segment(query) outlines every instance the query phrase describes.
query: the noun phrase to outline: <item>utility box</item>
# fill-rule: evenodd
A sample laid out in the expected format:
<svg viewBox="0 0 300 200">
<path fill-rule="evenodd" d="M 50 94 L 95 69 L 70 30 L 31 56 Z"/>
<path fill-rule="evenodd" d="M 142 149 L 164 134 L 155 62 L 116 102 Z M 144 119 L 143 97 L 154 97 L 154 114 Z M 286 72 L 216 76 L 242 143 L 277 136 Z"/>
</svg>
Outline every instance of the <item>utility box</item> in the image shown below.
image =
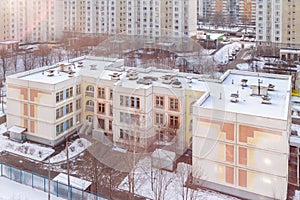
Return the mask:
<svg viewBox="0 0 300 200">
<path fill-rule="evenodd" d="M 26 141 L 26 137 L 25 134 L 26 128 L 16 126 L 12 126 L 12 127 L 8 129 L 10 137 L 10 139 L 14 140 L 18 142 L 22 142 Z"/>
</svg>

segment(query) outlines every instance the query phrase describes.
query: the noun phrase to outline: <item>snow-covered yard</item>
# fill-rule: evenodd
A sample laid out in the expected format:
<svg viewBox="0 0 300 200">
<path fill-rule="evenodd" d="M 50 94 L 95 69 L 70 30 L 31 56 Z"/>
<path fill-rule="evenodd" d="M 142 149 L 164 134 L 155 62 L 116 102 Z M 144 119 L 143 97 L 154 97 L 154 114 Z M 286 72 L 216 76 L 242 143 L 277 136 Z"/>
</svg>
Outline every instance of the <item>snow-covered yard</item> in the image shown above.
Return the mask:
<svg viewBox="0 0 300 200">
<path fill-rule="evenodd" d="M 187 189 L 184 185 L 188 175 L 191 170 L 191 166 L 184 163 L 179 163 L 178 165 L 177 172 L 175 173 L 157 169 L 152 168 L 152 179 L 151 176 L 151 157 L 147 157 L 138 163 L 134 171 L 135 189 L 135 193 L 144 197 L 152 199 L 165 199 L 180 200 L 189 197 L 186 199 L 196 199 L 219 200 L 236 200 L 237 198 L 232 197 L 212 191 L 199 189 L 197 190 Z M 128 181 L 128 177 L 126 177 L 119 186 L 119 188 L 128 191 L 128 187 L 129 183 Z"/>
<path fill-rule="evenodd" d="M 92 144 L 89 141 L 83 138 L 78 138 L 70 145 L 68 149 L 69 149 L 68 154 L 69 152 L 69 159 L 70 159 L 78 155 L 90 146 Z M 55 163 L 59 162 L 67 160 L 66 159 L 66 151 L 64 150 L 58 154 L 50 159 L 50 163 Z"/>
<path fill-rule="evenodd" d="M 27 142 L 23 143 L 15 142 L 11 140 L 7 137 L 3 135 L 7 130 L 5 124 L 1 124 L 0 127 L 0 152 L 5 151 L 22 156 L 35 160 L 42 161 L 53 153 L 55 152 L 52 148 L 46 147 L 36 144 L 32 144 Z"/>
<path fill-rule="evenodd" d="M 7 136 L 2 135 L 7 131 L 5 124 L 1 124 L 0 127 L 0 152 L 5 151 L 38 161 L 42 161 L 53 154 L 54 153 L 54 149 L 50 147 L 45 147 L 41 145 L 37 144 L 27 143 L 29 142 L 21 143 L 10 140 Z M 91 145 L 91 143 L 87 140 L 83 138 L 79 138 L 72 142 L 69 146 L 69 158 L 72 158 L 78 155 Z M 53 163 L 59 162 L 65 160 L 66 160 L 66 154 L 64 149 L 63 151 L 58 154 L 50 159 L 50 162 Z"/>
<path fill-rule="evenodd" d="M 29 186 L 23 185 L 21 184 L 3 177 L 0 177 L 0 186 L 1 184 L 0 191 L 0 200 L 43 200 L 48 198 L 48 193 L 43 192 L 43 191 L 35 189 Z M 59 198 L 53 195 L 51 195 L 51 200 L 64 200 L 61 198 Z"/>
</svg>

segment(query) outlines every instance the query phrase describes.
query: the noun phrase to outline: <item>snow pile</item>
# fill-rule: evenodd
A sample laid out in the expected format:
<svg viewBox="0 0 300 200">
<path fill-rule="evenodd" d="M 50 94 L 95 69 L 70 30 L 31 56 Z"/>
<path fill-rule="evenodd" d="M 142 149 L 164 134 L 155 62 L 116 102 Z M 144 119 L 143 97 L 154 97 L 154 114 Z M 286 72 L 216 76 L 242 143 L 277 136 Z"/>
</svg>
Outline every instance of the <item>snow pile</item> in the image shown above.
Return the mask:
<svg viewBox="0 0 300 200">
<path fill-rule="evenodd" d="M 0 127 L 0 152 L 5 151 L 15 154 L 25 157 L 40 161 L 44 160 L 46 158 L 51 155 L 55 151 L 51 148 L 43 147 L 37 144 L 25 143 L 20 143 L 9 140 L 8 137 L 2 135 L 7 131 L 5 124 L 1 124 Z"/>
<path fill-rule="evenodd" d="M 90 146 L 92 144 L 89 141 L 83 138 L 78 138 L 68 147 L 69 159 L 70 159 L 76 156 L 82 152 Z M 66 159 L 66 151 L 64 150 L 58 154 L 50 159 L 50 163 L 55 163 L 63 161 L 67 160 Z"/>
<path fill-rule="evenodd" d="M 158 169 L 152 168 L 152 176 L 151 173 L 151 157 L 146 157 L 137 164 L 136 168 L 133 173 L 134 173 L 135 189 L 135 193 L 144 197 L 152 199 L 171 199 L 178 200 L 187 198 L 188 199 L 199 199 L 222 200 L 236 200 L 237 198 L 232 197 L 218 193 L 213 191 L 198 189 L 199 190 L 194 190 L 184 187 L 188 175 L 191 171 L 191 166 L 184 163 L 179 163 L 178 165 L 177 172 L 175 173 L 170 172 Z M 119 188 L 128 191 L 129 182 L 128 181 L 128 177 L 126 177 L 119 186 Z"/>
<path fill-rule="evenodd" d="M 48 193 L 42 191 L 37 189 L 35 189 L 29 186 L 23 185 L 19 183 L 10 180 L 3 177 L 0 177 L 0 186 L 1 184 L 0 191 L 0 200 L 29 200 L 27 199 L 38 200 L 47 199 L 48 195 Z M 51 200 L 64 200 L 61 198 L 57 197 L 53 195 L 51 195 Z"/>
</svg>

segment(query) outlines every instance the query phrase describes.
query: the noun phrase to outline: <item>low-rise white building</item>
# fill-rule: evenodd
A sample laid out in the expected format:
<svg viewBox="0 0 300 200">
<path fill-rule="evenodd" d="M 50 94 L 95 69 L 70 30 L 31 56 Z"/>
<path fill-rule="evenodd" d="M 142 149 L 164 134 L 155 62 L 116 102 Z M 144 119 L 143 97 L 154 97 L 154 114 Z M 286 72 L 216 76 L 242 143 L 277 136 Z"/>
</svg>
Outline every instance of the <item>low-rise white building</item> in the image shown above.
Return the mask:
<svg viewBox="0 0 300 200">
<path fill-rule="evenodd" d="M 208 83 L 210 90 L 197 101 L 193 109 L 193 155 L 193 174 L 195 181 L 200 183 L 207 187 L 247 199 L 285 199 L 287 194 L 289 149 L 289 141 L 291 118 L 291 80 L 290 76 L 230 71 L 223 75 L 220 83 Z"/>
<path fill-rule="evenodd" d="M 7 77 L 7 124 L 8 128 L 16 126 L 26 129 L 25 134 L 28 139 L 50 145 L 55 145 L 64 139 L 66 135 L 76 131 L 87 134 L 92 133 L 95 138 L 108 138 L 116 145 L 128 148 L 137 147 L 146 149 L 152 145 L 164 146 L 168 150 L 180 155 L 188 148 L 193 148 L 193 176 L 195 183 L 199 183 L 205 186 L 244 198 L 257 199 L 285 198 L 287 193 L 290 125 L 291 121 L 291 76 L 237 71 L 228 71 L 218 80 L 206 80 L 201 75 L 181 73 L 175 70 L 158 69 L 154 67 L 142 68 L 132 68 L 124 66 L 124 60 L 96 57 L 82 57 L 66 63 L 59 63 L 55 66 L 36 69 L 12 75 Z"/>
</svg>

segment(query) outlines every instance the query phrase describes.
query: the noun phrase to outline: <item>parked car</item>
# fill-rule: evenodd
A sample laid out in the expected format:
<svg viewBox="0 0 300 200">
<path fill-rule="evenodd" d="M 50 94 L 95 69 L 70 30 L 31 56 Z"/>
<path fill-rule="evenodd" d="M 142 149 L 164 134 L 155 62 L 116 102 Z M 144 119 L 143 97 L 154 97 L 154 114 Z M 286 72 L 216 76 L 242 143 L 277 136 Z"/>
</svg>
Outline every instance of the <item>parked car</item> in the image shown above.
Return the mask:
<svg viewBox="0 0 300 200">
<path fill-rule="evenodd" d="M 231 62 L 232 61 L 234 57 L 231 55 L 229 55 L 228 58 Z"/>
</svg>

